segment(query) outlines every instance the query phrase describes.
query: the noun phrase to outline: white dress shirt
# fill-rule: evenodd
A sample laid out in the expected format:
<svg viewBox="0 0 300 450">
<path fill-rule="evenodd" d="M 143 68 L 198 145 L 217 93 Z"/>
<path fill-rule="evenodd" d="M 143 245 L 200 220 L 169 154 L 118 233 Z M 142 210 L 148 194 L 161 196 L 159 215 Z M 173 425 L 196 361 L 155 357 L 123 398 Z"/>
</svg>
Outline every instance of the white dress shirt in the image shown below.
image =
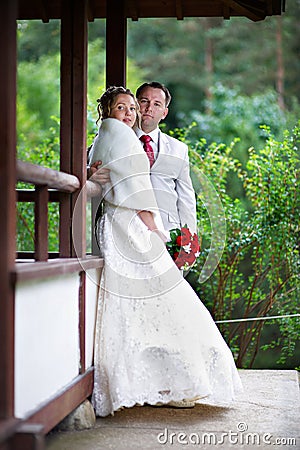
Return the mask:
<svg viewBox="0 0 300 450">
<path fill-rule="evenodd" d="M 144 133 L 141 129 L 137 128 L 134 129 L 134 130 L 138 138 L 140 139 L 140 137 L 146 134 L 146 135 L 150 136 L 152 140 L 150 143 L 151 147 L 153 148 L 154 156 L 155 160 L 157 158 L 159 150 L 159 135 L 160 131 L 159 128 L 157 128 L 149 133 Z M 142 141 L 141 144 L 143 147 Z"/>
</svg>

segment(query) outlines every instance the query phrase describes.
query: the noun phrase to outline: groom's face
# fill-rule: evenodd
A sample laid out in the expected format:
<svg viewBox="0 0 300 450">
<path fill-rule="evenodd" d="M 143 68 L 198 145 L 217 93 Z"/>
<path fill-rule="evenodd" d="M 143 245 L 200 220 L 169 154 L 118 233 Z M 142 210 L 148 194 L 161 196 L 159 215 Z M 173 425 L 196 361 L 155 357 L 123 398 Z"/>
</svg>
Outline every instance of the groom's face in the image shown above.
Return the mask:
<svg viewBox="0 0 300 450">
<path fill-rule="evenodd" d="M 145 87 L 140 94 L 139 98 L 137 99 L 140 106 L 141 122 L 141 127 L 144 132 L 148 133 L 154 130 L 158 125 L 160 121 L 166 117 L 168 113 L 168 109 L 166 106 L 166 99 L 165 94 L 162 89 L 150 87 Z"/>
</svg>

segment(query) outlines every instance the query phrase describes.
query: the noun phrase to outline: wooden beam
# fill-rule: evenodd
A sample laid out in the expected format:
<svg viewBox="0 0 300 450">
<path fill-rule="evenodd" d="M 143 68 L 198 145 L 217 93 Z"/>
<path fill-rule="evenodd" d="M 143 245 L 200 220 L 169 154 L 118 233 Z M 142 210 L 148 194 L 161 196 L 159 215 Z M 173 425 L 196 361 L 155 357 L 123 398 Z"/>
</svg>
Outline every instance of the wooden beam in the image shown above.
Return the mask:
<svg viewBox="0 0 300 450">
<path fill-rule="evenodd" d="M 10 438 L 16 433 L 19 426 L 21 422 L 21 419 L 11 418 L 10 419 L 4 420 L 0 420 L 0 449 L 2 450 L 3 447 L 2 444 L 9 441 Z"/>
<path fill-rule="evenodd" d="M 72 27 L 72 0 L 62 0 L 61 15 L 61 80 L 60 125 L 60 171 L 72 174 L 71 158 L 72 136 L 72 108 L 73 104 L 72 75 L 72 60 L 73 56 L 72 37 L 73 30 Z M 60 257 L 70 257 L 72 252 L 71 249 L 71 199 L 69 195 L 64 195 L 61 200 L 60 205 L 59 247 Z"/>
<path fill-rule="evenodd" d="M 142 18 L 167 17 L 177 17 L 174 5 L 177 0 L 147 0 L 143 1 L 137 0 L 125 0 L 125 16 L 134 20 Z M 50 1 L 44 0 L 19 0 L 19 10 L 18 19 L 23 19 L 27 20 L 34 19 L 41 19 L 46 15 L 48 19 L 59 19 L 61 16 L 61 0 Z M 181 0 L 184 7 L 184 17 L 223 17 L 222 0 Z M 255 4 L 261 6 L 269 2 L 271 6 L 272 15 L 281 15 L 285 10 L 285 0 L 236 0 L 240 5 L 244 4 L 251 9 L 251 6 Z M 91 21 L 98 18 L 106 18 L 106 0 L 89 0 L 89 8 L 88 19 Z M 42 12 L 43 11 L 40 5 L 41 2 L 48 5 L 46 11 Z M 245 16 L 241 13 L 233 12 L 232 16 Z M 116 8 L 118 8 L 118 3 L 121 4 L 121 2 L 116 1 Z"/>
<path fill-rule="evenodd" d="M 49 17 L 47 11 L 47 1 L 45 0 L 41 0 L 41 11 L 42 21 L 45 23 L 49 23 Z"/>
<path fill-rule="evenodd" d="M 253 21 L 257 21 L 262 20 L 265 18 L 265 14 L 259 15 L 251 10 L 239 4 L 237 1 L 233 0 L 222 0 L 225 6 L 230 7 L 236 14 L 237 15 L 244 16 L 248 18 Z"/>
<path fill-rule="evenodd" d="M 87 26 L 88 22 L 87 15 L 87 0 L 73 0 L 73 40 L 72 44 L 73 50 L 73 91 L 72 146 L 72 172 L 80 181 L 81 187 L 85 187 L 87 170 L 87 150 L 86 139 L 87 117 L 87 51 L 88 39 Z M 86 189 L 84 188 L 72 195 L 72 222 L 74 219 L 74 208 L 76 207 L 77 213 L 80 212 L 76 223 L 77 236 L 76 249 L 72 238 L 72 256 L 81 258 L 85 256 L 86 252 Z"/>
<path fill-rule="evenodd" d="M 79 275 L 80 279 L 79 290 L 79 336 L 80 358 L 80 373 L 84 373 L 86 369 L 86 364 L 85 360 L 86 356 L 85 348 L 86 344 L 86 271 L 81 271 Z"/>
<path fill-rule="evenodd" d="M 229 20 L 230 18 L 230 9 L 228 5 L 226 4 L 224 4 L 223 7 L 223 17 L 225 20 Z"/>
<path fill-rule="evenodd" d="M 271 0 L 266 0 L 266 4 L 267 12 L 268 15 L 272 15 L 273 13 L 273 1 Z"/>
<path fill-rule="evenodd" d="M 89 22 L 94 22 L 94 13 L 93 6 L 91 2 L 91 0 L 88 0 L 87 7 L 87 17 Z"/>
<path fill-rule="evenodd" d="M 80 183 L 77 177 L 73 175 L 37 165 L 31 163 L 25 162 L 18 160 L 16 167 L 16 177 L 18 181 L 22 181 L 27 182 L 34 184 L 47 185 L 48 188 L 56 189 L 63 192 L 67 192 L 71 193 L 76 191 L 80 187 Z"/>
<path fill-rule="evenodd" d="M 0 47 L 1 61 L 0 84 L 0 150 L 0 209 L 1 213 L 0 222 L 0 338 L 1 345 L 0 360 L 0 420 L 11 418 L 14 414 L 14 287 L 11 282 L 11 272 L 14 268 L 15 250 L 15 235 L 16 225 L 15 221 L 16 211 L 15 207 L 16 201 L 15 187 L 16 129 L 16 77 L 17 43 L 16 32 L 17 0 L 12 0 L 8 2 L 1 2 L 0 11 L 0 26 L 1 32 Z"/>
<path fill-rule="evenodd" d="M 35 261 L 47 261 L 48 257 L 48 191 L 47 186 L 36 186 L 35 193 L 36 193 L 35 208 Z"/>
<path fill-rule="evenodd" d="M 85 185 L 86 179 L 86 122 L 87 72 L 87 43 L 88 39 L 87 30 L 87 0 L 63 0 L 62 12 L 61 39 L 61 124 L 61 170 L 75 175 L 79 179 L 81 187 Z M 63 258 L 73 256 L 82 257 L 86 251 L 86 206 L 85 202 L 86 190 L 81 193 L 77 192 L 71 197 L 64 197 L 60 204 L 60 253 Z M 75 206 L 80 212 L 76 226 L 78 239 L 76 245 L 76 252 L 73 244 L 72 231 L 73 212 Z"/>
<path fill-rule="evenodd" d="M 15 433 L 13 437 L 9 442 L 9 448 L 15 450 L 45 450 L 45 439 L 43 431 L 43 425 L 37 424 L 33 424 L 21 423 Z"/>
<path fill-rule="evenodd" d="M 66 274 L 77 273 L 91 269 L 103 268 L 103 259 L 98 257 L 89 256 L 86 258 L 81 260 L 76 258 L 64 258 L 54 259 L 47 262 L 24 262 L 16 264 L 10 278 L 13 283 L 43 279 L 50 277 L 62 276 Z"/>
<path fill-rule="evenodd" d="M 176 14 L 177 20 L 183 20 L 184 16 L 183 13 L 183 9 L 182 0 L 175 0 L 175 4 Z"/>
<path fill-rule="evenodd" d="M 41 406 L 28 417 L 25 418 L 26 423 L 31 423 L 43 425 L 43 432 L 47 433 L 62 420 L 91 395 L 93 389 L 94 369 L 90 368 L 85 374 L 77 376 L 74 381 L 64 388 L 51 399 L 42 406 Z"/>
<path fill-rule="evenodd" d="M 126 86 L 126 49 L 127 27 L 127 20 L 125 16 L 125 0 L 107 0 L 106 7 L 106 86 L 108 87 L 112 85 L 121 86 Z"/>
<path fill-rule="evenodd" d="M 36 262 L 34 258 L 34 252 L 32 251 L 18 251 L 16 257 L 16 262 L 18 263 L 33 262 L 31 263 Z M 48 252 L 48 260 L 51 259 L 55 259 L 59 258 L 59 254 L 58 252 L 54 252 L 50 251 L 52 252 Z"/>
<path fill-rule="evenodd" d="M 99 204 L 99 198 L 101 198 L 102 189 L 99 184 L 89 180 L 86 183 L 86 187 L 87 197 L 90 198 L 97 197 Z M 35 202 L 35 191 L 32 189 L 17 189 L 17 202 Z M 55 189 L 48 189 L 49 198 L 49 202 L 60 202 L 65 193 L 63 190 L 59 191 Z M 72 188 L 70 183 L 70 188 Z"/>
<path fill-rule="evenodd" d="M 127 16 L 131 17 L 132 21 L 138 21 L 139 15 L 138 7 L 137 4 L 137 0 L 127 0 L 127 9 L 128 13 Z"/>
</svg>

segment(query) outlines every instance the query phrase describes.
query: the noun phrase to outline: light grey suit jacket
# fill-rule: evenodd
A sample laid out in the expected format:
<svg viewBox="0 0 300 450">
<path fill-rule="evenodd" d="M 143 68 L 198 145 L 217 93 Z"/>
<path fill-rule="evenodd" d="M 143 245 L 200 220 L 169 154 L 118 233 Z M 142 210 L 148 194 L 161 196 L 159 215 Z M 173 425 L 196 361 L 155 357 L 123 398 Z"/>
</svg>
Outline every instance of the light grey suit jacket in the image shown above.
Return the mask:
<svg viewBox="0 0 300 450">
<path fill-rule="evenodd" d="M 196 199 L 190 176 L 188 149 L 187 145 L 176 139 L 164 133 L 159 132 L 159 150 L 157 158 L 150 171 L 152 185 L 155 193 L 156 199 L 161 215 L 164 227 L 168 230 L 182 226 L 187 224 L 192 232 L 197 232 L 196 207 Z"/>
</svg>

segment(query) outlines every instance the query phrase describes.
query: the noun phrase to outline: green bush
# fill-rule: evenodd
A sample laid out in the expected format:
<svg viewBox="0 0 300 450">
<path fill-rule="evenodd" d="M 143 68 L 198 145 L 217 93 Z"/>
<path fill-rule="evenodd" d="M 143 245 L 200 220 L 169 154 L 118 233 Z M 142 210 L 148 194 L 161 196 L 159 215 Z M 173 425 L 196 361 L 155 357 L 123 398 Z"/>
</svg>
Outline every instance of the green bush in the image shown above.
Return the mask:
<svg viewBox="0 0 300 450">
<path fill-rule="evenodd" d="M 218 83 L 211 88 L 211 99 L 206 101 L 206 111 L 192 110 L 188 115 L 178 114 L 182 126 L 187 126 L 192 122 L 196 123 L 190 135 L 190 136 L 197 140 L 199 136 L 204 136 L 208 144 L 215 142 L 229 145 L 237 136 L 241 141 L 234 147 L 234 155 L 237 155 L 242 163 L 246 162 L 248 157 L 247 153 L 247 149 L 252 146 L 258 149 L 263 147 L 267 135 L 264 125 L 268 125 L 277 139 L 283 139 L 283 133 L 285 129 L 291 129 L 299 116 L 300 110 L 300 106 L 295 98 L 291 111 L 285 111 L 281 110 L 278 104 L 278 94 L 275 90 L 269 89 L 262 93 L 258 93 L 248 96 L 240 92 L 237 88 L 231 89 L 219 83 Z"/>
<path fill-rule="evenodd" d="M 198 200 L 197 209 L 202 248 L 201 256 L 198 263 L 188 275 L 188 279 L 210 310 L 216 321 L 224 321 L 241 318 L 246 321 L 219 323 L 220 329 L 231 348 L 239 367 L 253 367 L 259 352 L 262 366 L 266 367 L 267 359 L 260 355 L 268 350 L 277 349 L 274 355 L 278 364 L 287 366 L 295 364 L 296 345 L 300 330 L 299 317 L 293 317 L 275 320 L 245 320 L 249 318 L 262 318 L 266 316 L 291 315 L 299 312 L 300 273 L 299 244 L 299 219 L 300 215 L 299 194 L 299 154 L 298 149 L 300 134 L 298 124 L 291 133 L 285 131 L 282 141 L 276 141 L 266 126 L 262 130 L 268 135 L 263 150 L 249 149 L 249 157 L 245 168 L 238 159 L 233 156 L 234 142 L 230 145 L 212 143 L 208 145 L 205 140 L 194 140 L 193 127 L 175 131 L 178 137 L 190 144 L 190 155 L 193 179 L 200 184 L 196 188 Z M 201 271 L 209 253 L 215 250 L 213 241 L 216 237 L 212 222 L 217 221 L 221 233 L 222 215 L 226 216 L 226 239 L 223 252 L 210 278 L 201 283 Z M 204 175 L 213 185 L 221 201 L 223 209 L 218 212 L 219 217 L 211 213 L 206 204 L 212 204 L 211 198 L 204 198 L 207 190 L 202 181 Z M 239 199 L 228 194 L 228 186 L 233 176 L 237 176 L 242 182 L 247 206 Z"/>
</svg>

